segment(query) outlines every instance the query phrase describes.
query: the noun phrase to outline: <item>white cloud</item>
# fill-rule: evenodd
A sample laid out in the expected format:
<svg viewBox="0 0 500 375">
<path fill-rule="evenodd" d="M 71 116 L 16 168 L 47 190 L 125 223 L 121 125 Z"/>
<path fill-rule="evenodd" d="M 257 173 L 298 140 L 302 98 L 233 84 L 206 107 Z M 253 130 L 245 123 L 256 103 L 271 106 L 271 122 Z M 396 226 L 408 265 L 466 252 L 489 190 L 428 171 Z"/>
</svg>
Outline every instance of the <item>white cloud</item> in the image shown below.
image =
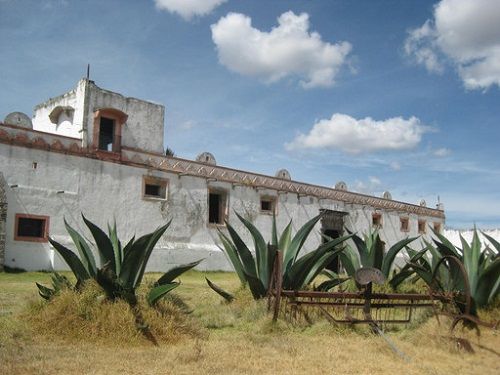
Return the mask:
<svg viewBox="0 0 500 375">
<path fill-rule="evenodd" d="M 176 13 L 186 20 L 190 20 L 195 16 L 202 16 L 206 15 L 210 13 L 217 7 L 228 0 L 154 0 L 157 8 L 162 10 L 166 10 L 171 13 Z"/>
<path fill-rule="evenodd" d="M 451 150 L 446 148 L 440 148 L 435 150 L 434 149 L 433 155 L 439 157 L 443 157 L 447 156 L 451 154 Z"/>
<path fill-rule="evenodd" d="M 349 42 L 341 42 L 334 44 L 322 41 L 320 34 L 316 32 L 309 32 L 309 16 L 305 13 L 297 15 L 289 11 L 278 17 L 278 25 L 268 32 L 258 30 L 252 26 L 250 17 L 237 13 L 230 13 L 211 26 L 212 32 L 212 37 L 217 49 L 220 63 L 233 71 L 243 75 L 257 77 L 267 82 L 274 82 L 289 76 L 299 77 L 301 85 L 305 88 L 333 86 L 335 78 L 352 48 Z"/>
<path fill-rule="evenodd" d="M 407 119 L 400 117 L 391 118 L 381 121 L 376 121 L 369 117 L 358 120 L 348 115 L 336 113 L 329 119 L 324 119 L 315 123 L 308 134 L 300 134 L 291 142 L 284 145 L 288 150 L 314 148 L 331 148 L 341 150 L 351 154 L 366 153 L 387 150 L 401 150 L 414 148 L 420 143 L 422 136 L 429 128 L 423 125 L 418 118 L 414 117 Z"/>
<path fill-rule="evenodd" d="M 442 0 L 434 8 L 433 18 L 427 21 L 419 28 L 410 31 L 405 43 L 405 53 L 414 58 L 417 63 L 425 65 L 430 72 L 442 72 L 445 59 L 455 66 L 466 88 L 473 89 L 485 89 L 493 85 L 500 86 L 500 2 L 493 0 Z"/>
</svg>

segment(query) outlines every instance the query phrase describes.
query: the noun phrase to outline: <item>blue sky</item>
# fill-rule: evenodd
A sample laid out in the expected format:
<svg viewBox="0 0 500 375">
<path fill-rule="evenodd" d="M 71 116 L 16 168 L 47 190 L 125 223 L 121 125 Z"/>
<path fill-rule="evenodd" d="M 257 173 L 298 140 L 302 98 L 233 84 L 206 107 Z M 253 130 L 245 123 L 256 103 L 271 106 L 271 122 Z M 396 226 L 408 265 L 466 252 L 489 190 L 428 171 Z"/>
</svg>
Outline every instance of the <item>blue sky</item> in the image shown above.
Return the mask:
<svg viewBox="0 0 500 375">
<path fill-rule="evenodd" d="M 192 158 L 204 151 L 211 151 L 221 165 L 273 175 L 279 168 L 287 168 L 295 180 L 330 186 L 343 179 L 351 190 L 378 195 L 389 189 L 394 199 L 415 203 L 423 199 L 433 208 L 439 196 L 445 206 L 448 227 L 469 228 L 475 223 L 482 228 L 500 227 L 500 121 L 500 0 L 388 1 L 330 1 L 146 0 L 140 1 L 0 0 L 0 119 L 15 110 L 31 114 L 35 104 L 73 88 L 91 63 L 91 77 L 100 87 L 166 105 L 165 142 L 179 157 Z"/>
</svg>

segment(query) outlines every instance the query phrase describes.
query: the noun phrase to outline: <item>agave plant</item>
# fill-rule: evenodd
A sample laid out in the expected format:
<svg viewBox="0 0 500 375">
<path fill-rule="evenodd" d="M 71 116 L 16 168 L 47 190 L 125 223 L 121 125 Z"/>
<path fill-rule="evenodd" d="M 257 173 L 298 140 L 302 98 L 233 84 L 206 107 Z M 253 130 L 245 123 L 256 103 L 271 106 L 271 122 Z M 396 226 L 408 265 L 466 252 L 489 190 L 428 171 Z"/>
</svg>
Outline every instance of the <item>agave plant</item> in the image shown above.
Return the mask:
<svg viewBox="0 0 500 375">
<path fill-rule="evenodd" d="M 474 229 L 473 237 L 470 244 L 460 235 L 462 248 L 455 246 L 443 235 L 435 231 L 434 245 L 427 242 L 424 251 L 428 250 L 431 255 L 430 260 L 423 256 L 417 257 L 408 264 L 407 272 L 416 272 L 429 286 L 443 290 L 456 291 L 462 294 L 466 292 L 466 281 L 458 266 L 453 262 L 442 262 L 443 257 L 453 257 L 462 263 L 466 274 L 473 304 L 471 313 L 476 315 L 476 308 L 486 306 L 492 302 L 500 293 L 500 244 L 496 240 L 484 233 L 483 234 L 493 247 L 487 246 L 483 248 L 476 229 Z M 462 309 L 464 304 L 458 300 L 457 306 Z"/>
<path fill-rule="evenodd" d="M 170 222 L 152 232 L 137 239 L 133 238 L 123 247 L 117 235 L 116 222 L 113 227 L 108 225 L 108 235 L 101 229 L 82 215 L 83 220 L 89 229 L 95 241 L 95 246 L 101 259 L 102 268 L 98 268 L 89 243 L 74 229 L 64 220 L 65 226 L 73 241 L 80 257 L 71 250 L 49 237 L 49 241 L 66 262 L 74 274 L 77 280 L 76 289 L 80 288 L 85 280 L 94 279 L 104 290 L 108 299 L 113 300 L 118 298 L 127 301 L 132 307 L 138 304 L 136 290 L 141 284 L 148 261 L 155 245 L 169 226 Z M 150 305 L 154 305 L 159 299 L 178 286 L 179 282 L 174 281 L 178 276 L 199 264 L 202 260 L 176 267 L 168 271 L 156 281 L 147 296 L 147 300 Z M 37 283 L 41 295 L 49 297 L 57 292 L 56 288 L 52 289 L 38 285 Z"/>
<path fill-rule="evenodd" d="M 36 284 L 39 291 L 39 295 L 45 300 L 49 300 L 60 292 L 64 289 L 72 289 L 73 287 L 71 283 L 65 276 L 58 273 L 54 272 L 51 276 L 52 289 L 37 283 Z"/>
<path fill-rule="evenodd" d="M 391 273 L 394 269 L 394 262 L 398 253 L 418 237 L 412 237 L 396 242 L 386 253 L 384 249 L 384 244 L 380 237 L 377 229 L 364 234 L 363 238 L 355 234 L 348 231 L 352 236 L 352 241 L 348 241 L 344 251 L 339 254 L 339 259 L 348 276 L 353 277 L 355 273 L 359 268 L 366 267 L 371 267 L 379 269 L 392 286 L 392 279 L 396 278 L 400 279 L 404 276 L 403 280 L 412 275 L 407 273 L 396 273 L 391 279 Z M 330 272 L 324 273 L 331 278 L 321 284 L 318 289 L 323 290 L 331 288 L 348 279 L 340 278 L 336 273 Z"/>
<path fill-rule="evenodd" d="M 271 241 L 267 244 L 262 234 L 252 223 L 236 213 L 238 218 L 251 234 L 255 251 L 255 257 L 251 252 L 250 248 L 232 226 L 226 222 L 228 236 L 219 229 L 219 237 L 223 246 L 221 248 L 227 255 L 243 285 L 248 285 L 255 300 L 267 296 L 269 284 L 277 249 L 283 251 L 282 278 L 282 285 L 284 289 L 297 290 L 304 288 L 324 269 L 341 250 L 338 245 L 351 237 L 351 235 L 331 240 L 303 256 L 299 257 L 300 252 L 309 235 L 322 216 L 321 214 L 310 220 L 299 229 L 292 238 L 292 221 L 286 226 L 280 236 L 277 231 L 276 218 L 273 217 Z M 227 299 L 221 291 L 223 290 L 207 280 L 212 289 Z"/>
</svg>

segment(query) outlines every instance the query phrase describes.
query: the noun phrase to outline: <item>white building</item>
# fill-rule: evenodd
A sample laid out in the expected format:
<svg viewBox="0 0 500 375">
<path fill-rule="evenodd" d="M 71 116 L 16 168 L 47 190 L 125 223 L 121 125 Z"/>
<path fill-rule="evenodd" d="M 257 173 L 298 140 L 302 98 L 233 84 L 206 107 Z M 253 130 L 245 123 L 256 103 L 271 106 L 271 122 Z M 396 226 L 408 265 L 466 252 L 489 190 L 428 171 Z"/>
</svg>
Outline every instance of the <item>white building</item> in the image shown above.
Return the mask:
<svg viewBox="0 0 500 375">
<path fill-rule="evenodd" d="M 116 218 L 119 236 L 125 241 L 136 234 L 141 236 L 173 218 L 172 224 L 153 253 L 148 270 L 166 270 L 172 265 L 205 258 L 198 268 L 213 270 L 232 269 L 218 246 L 217 229 L 224 230 L 224 221 L 228 220 L 241 234 L 245 231 L 233 211 L 248 218 L 270 238 L 272 214 L 276 214 L 279 231 L 292 219 L 295 230 L 324 209 L 325 215 L 305 247 L 309 249 L 321 242 L 321 232 L 334 236 L 340 235 L 346 228 L 363 233 L 374 226 L 380 227 L 381 236 L 388 246 L 401 238 L 422 234 L 428 237 L 431 226 L 439 230 L 443 229 L 445 216 L 441 205 L 436 209 L 392 200 L 389 193 L 377 197 L 349 192 L 344 183 L 338 183 L 335 189 L 293 181 L 284 169 L 271 176 L 218 166 L 213 155 L 207 152 L 201 153 L 195 161 L 165 156 L 163 144 L 164 134 L 164 107 L 99 88 L 91 80 L 81 79 L 74 90 L 35 106 L 33 119 L 19 112 L 10 113 L 0 125 L 0 264 L 32 270 L 67 268 L 47 241 L 48 235 L 71 248 L 71 240 L 64 227 L 63 218 L 76 228 L 85 231 L 80 212 L 103 228 Z"/>
</svg>

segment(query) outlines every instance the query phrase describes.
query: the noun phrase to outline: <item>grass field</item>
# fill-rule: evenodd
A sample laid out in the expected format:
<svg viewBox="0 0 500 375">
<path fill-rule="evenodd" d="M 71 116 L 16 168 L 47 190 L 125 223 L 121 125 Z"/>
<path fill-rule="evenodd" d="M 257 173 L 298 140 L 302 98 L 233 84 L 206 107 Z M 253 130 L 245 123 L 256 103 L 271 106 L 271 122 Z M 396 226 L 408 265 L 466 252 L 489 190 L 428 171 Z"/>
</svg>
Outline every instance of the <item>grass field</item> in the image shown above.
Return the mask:
<svg viewBox="0 0 500 375">
<path fill-rule="evenodd" d="M 449 335 L 448 326 L 444 321 L 440 326 L 433 317 L 419 326 L 387 332 L 388 336 L 407 357 L 403 359 L 394 353 L 383 339 L 362 330 L 333 326 L 323 321 L 308 327 L 292 326 L 282 321 L 273 325 L 266 312 L 265 303 L 256 303 L 244 292 L 238 292 L 239 301 L 230 305 L 223 303 L 220 298 L 206 286 L 203 273 L 191 271 L 181 276 L 182 284 L 175 292 L 191 309 L 190 324 L 197 328 L 197 334 L 180 338 L 177 342 L 154 347 L 148 342 L 120 340 L 75 340 L 61 332 L 46 334 L 34 329 L 24 318 L 29 305 L 39 300 L 34 282 L 48 283 L 51 274 L 33 272 L 16 274 L 0 272 L 0 374 L 243 374 L 452 374 L 500 374 L 500 332 L 483 329 L 479 338 L 472 333 L 457 331 L 459 335 L 469 337 L 476 354 L 470 354 L 457 348 L 455 344 L 442 337 Z M 210 273 L 209 278 L 224 288 L 234 291 L 238 290 L 238 279 L 232 273 Z M 489 318 L 500 319 L 500 309 L 485 312 Z"/>
</svg>

